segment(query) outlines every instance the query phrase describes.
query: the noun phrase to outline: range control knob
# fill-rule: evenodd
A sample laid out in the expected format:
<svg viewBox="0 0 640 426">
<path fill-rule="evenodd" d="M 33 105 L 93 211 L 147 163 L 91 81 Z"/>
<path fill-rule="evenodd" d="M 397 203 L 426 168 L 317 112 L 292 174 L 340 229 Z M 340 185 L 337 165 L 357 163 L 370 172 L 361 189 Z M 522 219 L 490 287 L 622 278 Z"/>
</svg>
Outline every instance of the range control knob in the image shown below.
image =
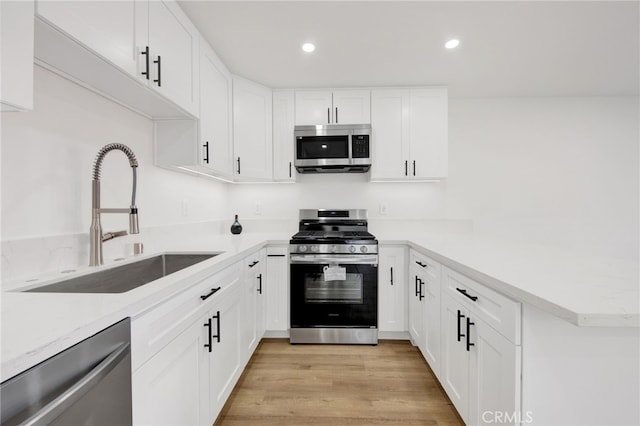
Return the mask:
<svg viewBox="0 0 640 426">
<path fill-rule="evenodd" d="M 354 253 L 356 252 L 356 247 L 354 246 L 349 246 L 349 252 Z"/>
<path fill-rule="evenodd" d="M 362 246 L 361 245 L 360 250 L 362 253 L 367 253 L 368 249 L 366 246 Z"/>
<path fill-rule="evenodd" d="M 298 251 L 303 253 L 307 251 L 307 246 L 305 245 L 301 245 L 299 246 L 298 247 Z"/>
<path fill-rule="evenodd" d="M 336 245 L 332 245 L 330 248 L 331 253 L 336 253 L 337 251 L 337 247 Z"/>
<path fill-rule="evenodd" d="M 318 252 L 318 246 L 316 245 L 312 245 L 310 248 L 312 252 Z"/>
</svg>

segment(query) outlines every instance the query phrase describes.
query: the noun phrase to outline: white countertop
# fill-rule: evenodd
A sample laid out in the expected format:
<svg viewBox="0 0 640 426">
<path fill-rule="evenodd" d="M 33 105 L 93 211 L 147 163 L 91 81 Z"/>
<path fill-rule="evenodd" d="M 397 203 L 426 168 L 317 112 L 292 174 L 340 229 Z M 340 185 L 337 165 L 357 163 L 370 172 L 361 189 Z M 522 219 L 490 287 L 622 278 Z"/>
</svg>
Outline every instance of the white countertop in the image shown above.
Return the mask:
<svg viewBox="0 0 640 426">
<path fill-rule="evenodd" d="M 509 242 L 465 235 L 377 232 L 381 244 L 407 244 L 440 262 L 516 300 L 533 305 L 579 326 L 640 327 L 640 300 L 638 264 L 619 260 L 581 256 L 568 250 Z M 3 381 L 128 316 L 133 317 L 211 274 L 242 259 L 251 252 L 271 243 L 288 243 L 290 234 L 256 234 L 232 236 L 203 237 L 169 241 L 155 247 L 143 257 L 151 257 L 153 253 L 183 251 L 196 252 L 225 252 L 213 258 L 123 294 L 70 294 L 2 292 L 2 340 L 0 374 Z M 79 274 L 96 270 L 87 268 L 79 269 Z M 42 285 L 47 281 L 41 280 L 38 285 Z"/>
</svg>

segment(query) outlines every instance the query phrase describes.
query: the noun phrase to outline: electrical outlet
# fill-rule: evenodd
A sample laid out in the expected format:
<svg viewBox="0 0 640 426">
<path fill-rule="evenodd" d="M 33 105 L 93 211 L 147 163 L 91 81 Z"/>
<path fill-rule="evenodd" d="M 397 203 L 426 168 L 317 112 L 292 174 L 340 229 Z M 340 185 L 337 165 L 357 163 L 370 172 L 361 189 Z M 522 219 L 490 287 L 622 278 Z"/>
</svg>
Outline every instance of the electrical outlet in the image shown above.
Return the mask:
<svg viewBox="0 0 640 426">
<path fill-rule="evenodd" d="M 379 211 L 380 215 L 387 215 L 388 211 L 388 207 L 386 203 L 380 203 L 379 206 Z"/>
<path fill-rule="evenodd" d="M 256 203 L 255 206 L 255 215 L 261 215 L 261 205 L 260 203 Z"/>
<path fill-rule="evenodd" d="M 189 209 L 188 202 L 186 199 L 182 199 L 181 204 L 181 213 L 183 217 L 187 217 L 189 214 Z"/>
</svg>

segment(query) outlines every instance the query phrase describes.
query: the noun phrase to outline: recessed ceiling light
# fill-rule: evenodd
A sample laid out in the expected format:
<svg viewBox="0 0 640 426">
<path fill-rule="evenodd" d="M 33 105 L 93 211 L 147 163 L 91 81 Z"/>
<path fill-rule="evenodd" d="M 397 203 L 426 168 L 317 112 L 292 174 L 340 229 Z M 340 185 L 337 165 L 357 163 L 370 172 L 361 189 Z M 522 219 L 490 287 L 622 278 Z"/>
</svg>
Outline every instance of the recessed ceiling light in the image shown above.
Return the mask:
<svg viewBox="0 0 640 426">
<path fill-rule="evenodd" d="M 461 42 L 457 39 L 451 39 L 445 43 L 445 47 L 448 49 L 452 49 L 458 47 L 460 43 Z"/>
<path fill-rule="evenodd" d="M 315 45 L 311 43 L 304 43 L 302 46 L 302 50 L 306 52 L 313 52 L 315 49 Z"/>
</svg>

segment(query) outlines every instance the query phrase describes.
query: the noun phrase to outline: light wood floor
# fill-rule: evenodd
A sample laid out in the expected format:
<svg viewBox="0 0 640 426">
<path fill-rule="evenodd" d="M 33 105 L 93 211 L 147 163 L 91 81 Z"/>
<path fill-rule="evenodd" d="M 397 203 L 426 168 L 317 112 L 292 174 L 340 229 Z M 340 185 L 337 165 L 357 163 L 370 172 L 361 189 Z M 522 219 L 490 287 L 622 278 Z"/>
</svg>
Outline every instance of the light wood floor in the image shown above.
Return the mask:
<svg viewBox="0 0 640 426">
<path fill-rule="evenodd" d="M 308 345 L 291 345 L 284 339 L 264 339 L 253 356 L 216 422 L 215 426 L 252 425 L 458 425 L 463 424 L 431 371 L 417 349 L 407 341 L 381 341 L 378 346 Z"/>
</svg>

